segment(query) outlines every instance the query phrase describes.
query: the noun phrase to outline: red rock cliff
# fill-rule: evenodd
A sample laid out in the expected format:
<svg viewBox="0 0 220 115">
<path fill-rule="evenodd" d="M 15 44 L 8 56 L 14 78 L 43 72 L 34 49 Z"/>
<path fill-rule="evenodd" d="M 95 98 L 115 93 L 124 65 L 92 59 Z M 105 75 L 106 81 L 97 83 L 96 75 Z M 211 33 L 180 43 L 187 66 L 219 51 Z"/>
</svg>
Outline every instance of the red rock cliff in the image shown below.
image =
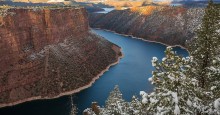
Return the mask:
<svg viewBox="0 0 220 115">
<path fill-rule="evenodd" d="M 204 12 L 203 8 L 187 8 L 181 7 L 159 6 L 148 6 L 146 7 L 137 8 L 133 8 L 126 10 L 115 10 L 111 12 L 106 14 L 102 14 L 94 13 L 90 14 L 90 26 L 95 28 L 99 28 L 111 30 L 121 34 L 131 35 L 133 36 L 142 38 L 147 40 L 159 42 L 164 43 L 170 45 L 180 45 L 185 46 L 185 43 L 187 39 L 188 41 L 194 37 L 194 31 L 198 28 L 201 23 L 201 22 Z"/>
<path fill-rule="evenodd" d="M 0 47 L 2 56 L 1 55 L 1 60 L 5 59 L 1 66 L 5 67 L 3 71 L 9 67 L 12 66 L 18 62 L 22 63 L 22 57 L 34 51 L 38 52 L 45 46 L 51 44 L 55 44 L 63 41 L 66 37 L 70 37 L 72 35 L 77 36 L 82 33 L 88 31 L 88 23 L 85 10 L 83 9 L 58 9 L 50 10 L 52 9 L 47 9 L 36 11 L 29 9 L 10 9 L 6 12 L 12 12 L 15 14 L 2 17 L 0 18 L 1 27 L 0 31 L 1 43 Z"/>
<path fill-rule="evenodd" d="M 120 54 L 119 47 L 96 35 L 89 31 L 87 16 L 87 14 L 84 8 L 46 8 L 42 9 L 8 9 L 6 15 L 0 16 L 0 96 L 0 106 L 6 106 L 15 104 L 29 100 L 43 98 L 51 98 L 59 96 L 66 92 L 72 91 L 87 85 L 93 81 L 96 76 L 110 64 L 116 62 Z"/>
</svg>

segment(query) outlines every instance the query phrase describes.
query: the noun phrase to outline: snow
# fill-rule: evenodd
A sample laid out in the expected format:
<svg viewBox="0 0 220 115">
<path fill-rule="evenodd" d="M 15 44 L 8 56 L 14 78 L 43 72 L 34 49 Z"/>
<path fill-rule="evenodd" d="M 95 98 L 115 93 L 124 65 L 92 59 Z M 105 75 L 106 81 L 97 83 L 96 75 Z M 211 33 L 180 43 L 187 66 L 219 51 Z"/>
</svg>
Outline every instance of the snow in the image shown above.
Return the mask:
<svg viewBox="0 0 220 115">
<path fill-rule="evenodd" d="M 213 64 L 216 64 L 217 62 L 217 60 L 213 60 Z"/>
<path fill-rule="evenodd" d="M 155 68 L 156 64 L 157 60 L 158 61 L 157 57 L 153 57 L 152 61 L 150 62 L 152 62 L 152 66 L 154 66 Z"/>
<path fill-rule="evenodd" d="M 137 114 L 141 111 L 138 110 L 134 110 L 134 114 Z"/>
<path fill-rule="evenodd" d="M 192 102 L 188 99 L 187 101 L 187 105 L 190 106 L 192 106 Z"/>
<path fill-rule="evenodd" d="M 211 90 L 213 90 L 217 87 L 215 86 L 213 86 L 212 85 Z"/>
<path fill-rule="evenodd" d="M 152 82 L 152 77 L 151 77 L 147 79 L 149 80 L 148 81 Z"/>
<path fill-rule="evenodd" d="M 147 98 L 143 98 L 142 101 L 143 104 L 147 104 L 148 101 Z"/>
<path fill-rule="evenodd" d="M 147 97 L 147 93 L 143 91 L 140 91 L 140 95 L 142 96 L 142 102 L 143 104 L 147 104 L 148 100 L 146 97 Z"/>
<path fill-rule="evenodd" d="M 220 33 L 220 29 L 215 31 L 218 33 Z"/>
<path fill-rule="evenodd" d="M 172 49 L 172 47 L 170 46 L 168 46 L 167 49 Z"/>
<path fill-rule="evenodd" d="M 153 62 L 156 62 L 158 60 L 157 57 L 153 57 Z"/>
<path fill-rule="evenodd" d="M 164 61 L 168 58 L 165 57 L 161 59 L 163 60 L 161 61 Z"/>
<path fill-rule="evenodd" d="M 198 85 L 197 84 L 197 80 L 196 79 L 192 79 L 191 81 L 194 86 Z"/>
<path fill-rule="evenodd" d="M 164 75 L 164 72 L 160 72 L 162 73 L 157 73 L 158 76 L 160 76 Z"/>
<path fill-rule="evenodd" d="M 191 68 L 191 66 L 189 65 L 184 66 L 187 68 Z"/>
<path fill-rule="evenodd" d="M 218 98 L 218 99 L 214 101 L 214 108 L 218 111 L 220 111 L 220 98 Z"/>
<path fill-rule="evenodd" d="M 143 96 L 146 94 L 144 91 L 140 91 L 140 95 Z"/>
<path fill-rule="evenodd" d="M 171 94 L 173 98 L 173 102 L 176 104 L 178 104 L 178 100 L 177 93 L 176 92 L 172 92 Z"/>
<path fill-rule="evenodd" d="M 158 100 L 151 98 L 150 97 L 150 102 L 153 103 L 157 103 L 158 101 Z"/>
<path fill-rule="evenodd" d="M 160 112 L 164 109 L 163 108 L 158 106 L 157 107 L 157 111 Z"/>
<path fill-rule="evenodd" d="M 175 81 L 175 78 L 173 77 L 169 74 L 168 77 L 170 80 Z"/>
<path fill-rule="evenodd" d="M 180 113 L 180 109 L 178 105 L 176 103 L 175 107 L 174 112 L 175 115 L 179 115 Z"/>
</svg>

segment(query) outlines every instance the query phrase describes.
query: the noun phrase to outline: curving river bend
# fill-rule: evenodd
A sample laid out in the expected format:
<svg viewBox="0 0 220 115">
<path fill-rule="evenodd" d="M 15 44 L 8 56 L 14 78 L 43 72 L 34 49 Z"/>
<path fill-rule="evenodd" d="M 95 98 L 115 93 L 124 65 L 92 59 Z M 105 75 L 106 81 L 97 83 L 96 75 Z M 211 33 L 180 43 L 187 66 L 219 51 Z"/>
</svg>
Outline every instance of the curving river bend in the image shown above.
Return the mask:
<svg viewBox="0 0 220 115">
<path fill-rule="evenodd" d="M 162 59 L 164 56 L 164 51 L 166 46 L 158 43 L 150 42 L 145 42 L 141 40 L 125 36 L 102 30 L 97 30 L 93 29 L 93 31 L 111 42 L 116 44 L 121 47 L 124 57 L 120 60 L 119 64 L 112 67 L 99 78 L 91 87 L 80 92 L 74 95 L 74 102 L 77 106 L 79 110 L 79 115 L 80 115 L 85 108 L 90 107 L 92 101 L 97 101 L 103 107 L 106 99 L 107 99 L 109 92 L 113 89 L 115 85 L 119 85 L 120 90 L 123 94 L 123 98 L 126 100 L 131 100 L 132 95 L 139 95 L 139 91 L 143 90 L 147 92 L 152 91 L 153 86 L 148 82 L 148 78 L 151 77 L 151 73 L 153 69 L 151 62 L 152 57 L 158 57 L 158 59 Z M 2 108 L 0 110 L 0 115 L 69 115 L 70 109 L 70 100 L 69 96 L 65 96 L 56 99 L 46 100 L 39 100 L 28 102 L 14 106 L 10 107 Z M 189 54 L 186 50 L 179 47 L 175 47 L 174 49 L 179 55 L 186 56 Z"/>
</svg>

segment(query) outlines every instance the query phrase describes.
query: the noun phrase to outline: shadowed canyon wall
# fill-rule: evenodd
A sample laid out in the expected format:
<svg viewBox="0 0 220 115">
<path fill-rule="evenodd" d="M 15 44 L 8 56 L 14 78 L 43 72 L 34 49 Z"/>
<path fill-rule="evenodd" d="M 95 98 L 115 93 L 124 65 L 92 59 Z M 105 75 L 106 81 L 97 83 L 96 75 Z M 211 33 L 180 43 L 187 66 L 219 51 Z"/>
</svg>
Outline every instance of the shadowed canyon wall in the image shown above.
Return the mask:
<svg viewBox="0 0 220 115">
<path fill-rule="evenodd" d="M 89 30 L 87 11 L 83 8 L 54 8 L 32 9 L 12 8 L 2 11 L 0 18 L 0 96 L 0 107 L 12 105 L 30 100 L 44 98 L 52 98 L 67 94 L 73 93 L 87 87 L 92 83 L 99 73 L 106 69 L 109 65 L 118 61 L 118 58 L 121 54 L 119 47 L 98 36 Z"/>
<path fill-rule="evenodd" d="M 199 26 L 201 22 L 204 12 L 203 8 L 189 8 L 177 7 L 163 6 L 165 7 L 159 6 L 146 6 L 148 7 L 134 8 L 127 10 L 115 10 L 109 13 L 105 14 L 92 13 L 89 17 L 91 27 L 96 28 L 100 28 L 114 31 L 121 34 L 132 35 L 136 37 L 145 38 L 143 39 L 160 42 L 170 45 L 180 45 L 185 46 L 185 44 L 186 40 L 190 40 L 195 35 L 194 32 Z"/>
</svg>

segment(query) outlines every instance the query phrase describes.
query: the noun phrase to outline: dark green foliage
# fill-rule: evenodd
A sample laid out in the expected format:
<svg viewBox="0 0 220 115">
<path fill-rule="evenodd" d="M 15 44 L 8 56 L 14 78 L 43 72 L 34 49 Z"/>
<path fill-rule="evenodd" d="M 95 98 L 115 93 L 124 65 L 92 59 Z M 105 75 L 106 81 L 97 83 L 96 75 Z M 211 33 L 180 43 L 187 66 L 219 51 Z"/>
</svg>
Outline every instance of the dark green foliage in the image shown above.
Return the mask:
<svg viewBox="0 0 220 115">
<path fill-rule="evenodd" d="M 204 88 L 207 86 L 209 86 L 209 84 L 212 79 L 209 75 L 209 71 L 211 70 L 207 69 L 211 66 L 213 66 L 213 60 L 215 60 L 216 56 L 219 55 L 219 51 L 218 53 L 219 47 L 220 39 L 218 30 L 220 29 L 219 25 L 220 19 L 220 12 L 219 7 L 218 5 L 214 5 L 212 1 L 210 1 L 206 9 L 205 8 L 205 13 L 204 17 L 202 21 L 201 27 L 197 30 L 197 37 L 193 40 L 191 45 L 190 46 L 190 53 L 192 57 L 193 55 L 194 61 L 193 66 L 195 69 L 194 74 L 191 76 L 197 76 L 198 81 L 199 79 L 200 87 Z"/>
</svg>

